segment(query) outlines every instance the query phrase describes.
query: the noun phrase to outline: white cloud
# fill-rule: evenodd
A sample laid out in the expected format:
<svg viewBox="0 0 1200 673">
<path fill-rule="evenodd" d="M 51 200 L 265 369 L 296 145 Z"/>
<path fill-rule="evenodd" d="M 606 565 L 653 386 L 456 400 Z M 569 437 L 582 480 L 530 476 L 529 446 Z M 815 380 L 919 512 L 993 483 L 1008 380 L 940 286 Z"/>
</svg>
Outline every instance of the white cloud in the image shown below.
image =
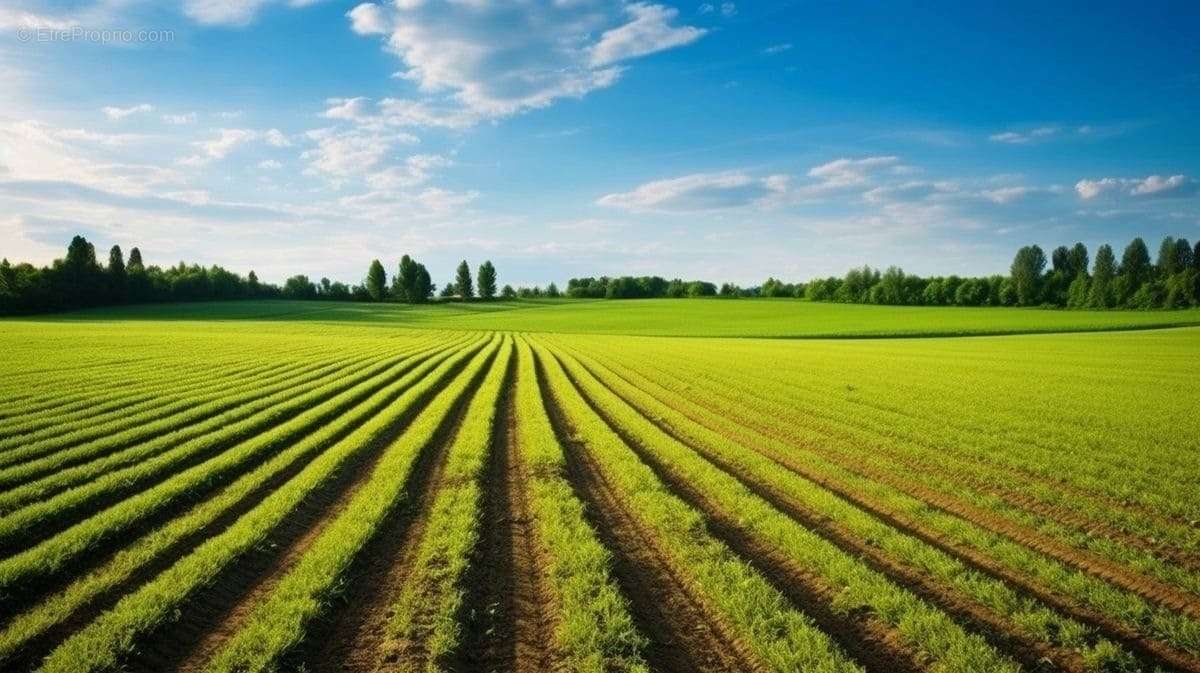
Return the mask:
<svg viewBox="0 0 1200 673">
<path fill-rule="evenodd" d="M 1083 179 L 1077 182 L 1074 188 L 1081 199 L 1090 200 L 1108 192 L 1118 193 L 1138 197 L 1185 196 L 1196 192 L 1197 182 L 1182 174 L 1166 177 L 1154 174 L 1144 178 L 1124 178 L 1106 177 L 1095 180 Z"/>
<path fill-rule="evenodd" d="M 235 129 L 221 128 L 215 138 L 205 141 L 199 141 L 191 144 L 199 150 L 199 153 L 182 159 L 180 163 L 184 165 L 195 167 L 206 165 L 213 160 L 223 159 L 236 148 L 259 138 L 258 132 L 248 129 Z"/>
<path fill-rule="evenodd" d="M 411 100 L 392 100 L 394 124 L 405 118 L 409 124 L 457 128 L 545 107 L 562 98 L 579 98 L 616 82 L 623 70 L 612 63 L 692 42 L 704 33 L 703 29 L 668 25 L 678 12 L 670 7 L 640 2 L 624 5 L 604 0 L 557 0 L 553 2 L 519 2 L 491 3 L 474 0 L 449 0 L 418 2 L 408 0 L 389 5 L 357 6 L 349 16 L 353 30 L 374 34 L 386 26 L 390 29 L 385 48 L 400 57 L 406 67 L 397 76 L 415 83 L 421 95 Z"/>
<path fill-rule="evenodd" d="M 282 168 L 283 164 L 277 160 L 269 159 L 258 163 L 258 167 L 265 170 L 277 170 Z"/>
<path fill-rule="evenodd" d="M 1004 205 L 1020 200 L 1037 191 L 1035 188 L 1024 186 L 1013 186 L 987 190 L 983 190 L 980 194 L 986 199 L 994 203 Z"/>
<path fill-rule="evenodd" d="M 1059 131 L 1058 127 L 1048 126 L 1034 128 L 1026 132 L 1008 131 L 994 134 L 989 136 L 989 141 L 1009 144 L 1026 144 L 1034 141 L 1048 138 L 1057 134 Z"/>
<path fill-rule="evenodd" d="M 698 212 L 757 205 L 767 205 L 787 192 L 789 187 L 789 177 L 784 175 L 775 175 L 759 178 L 737 171 L 718 173 L 698 173 L 675 178 L 648 182 L 629 192 L 608 194 L 597 200 L 598 205 L 614 207 L 633 212 Z"/>
<path fill-rule="evenodd" d="M 116 121 L 135 114 L 152 112 L 154 108 L 152 105 L 144 103 L 126 108 L 108 106 L 101 109 L 108 119 Z"/>
<path fill-rule="evenodd" d="M 371 172 L 396 145 L 418 142 L 415 137 L 404 133 L 382 133 L 361 129 L 344 130 L 331 128 L 323 128 L 307 132 L 306 136 L 316 143 L 316 148 L 302 152 L 301 158 L 309 162 L 309 172 L 330 175 L 337 181 L 350 176 Z"/>
<path fill-rule="evenodd" d="M 272 146 L 280 148 L 289 147 L 293 144 L 288 138 L 288 137 L 279 130 L 275 128 L 270 128 L 264 135 L 266 142 Z"/>
<path fill-rule="evenodd" d="M 361 121 L 370 116 L 367 107 L 370 99 L 363 97 L 353 98 L 332 98 L 326 100 L 326 104 L 330 106 L 323 114 L 325 118 L 348 121 Z"/>
<path fill-rule="evenodd" d="M 772 45 L 762 49 L 762 54 L 776 54 L 792 50 L 794 45 L 791 43 L 783 43 L 781 44 Z"/>
<path fill-rule="evenodd" d="M 270 0 L 185 0 L 183 4 L 184 13 L 197 22 L 208 25 L 218 25 L 239 26 L 248 24 L 265 5 L 269 4 Z"/>
<path fill-rule="evenodd" d="M 166 114 L 162 115 L 162 119 L 165 123 L 175 125 L 188 125 L 196 122 L 197 118 L 197 114 L 194 112 L 189 112 L 184 114 Z"/>
<path fill-rule="evenodd" d="M 812 187 L 816 190 L 833 190 L 859 186 L 867 183 L 869 175 L 883 168 L 897 166 L 899 159 L 895 156 L 875 156 L 858 159 L 841 158 L 812 168 L 808 172 L 808 176 L 819 180 L 818 184 Z"/>
<path fill-rule="evenodd" d="M 0 8 L 0 30 L 9 31 L 20 29 L 36 30 L 40 29 L 51 30 L 66 30 L 77 26 L 78 22 L 73 19 L 43 15 L 21 10 Z"/>
<path fill-rule="evenodd" d="M 1183 175 L 1177 175 L 1166 177 L 1155 175 L 1151 175 L 1135 184 L 1131 191 L 1134 196 L 1164 194 L 1180 190 L 1188 186 L 1191 182 L 1189 178 Z"/>
<path fill-rule="evenodd" d="M 451 165 L 452 161 L 440 155 L 420 154 L 408 157 L 402 165 L 394 165 L 366 177 L 367 182 L 372 188 L 380 190 L 393 190 L 416 186 L 427 182 L 431 177 L 434 170 Z"/>
<path fill-rule="evenodd" d="M 599 42 L 591 48 L 591 64 L 595 67 L 605 66 L 616 62 L 665 50 L 691 43 L 703 36 L 708 31 L 690 26 L 676 27 L 669 25 L 678 15 L 678 11 L 672 8 L 635 2 L 625 8 L 632 19 L 627 24 L 604 32 Z"/>
<path fill-rule="evenodd" d="M 391 30 L 391 23 L 386 14 L 379 5 L 372 3 L 362 3 L 355 7 L 345 15 L 351 19 L 352 30 L 357 34 L 364 35 L 385 34 Z"/>
</svg>

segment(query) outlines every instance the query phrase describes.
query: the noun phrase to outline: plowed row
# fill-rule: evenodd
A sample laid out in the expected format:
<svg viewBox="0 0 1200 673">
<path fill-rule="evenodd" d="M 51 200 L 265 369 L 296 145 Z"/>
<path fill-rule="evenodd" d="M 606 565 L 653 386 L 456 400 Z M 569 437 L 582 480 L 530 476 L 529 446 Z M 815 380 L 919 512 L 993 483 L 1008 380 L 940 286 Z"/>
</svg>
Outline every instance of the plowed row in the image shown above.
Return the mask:
<svg viewBox="0 0 1200 673">
<path fill-rule="evenodd" d="M 143 334 L 138 362 L 121 334 L 101 332 L 90 342 L 21 346 L 31 361 L 6 363 L 0 401 L 0 670 L 7 671 L 877 671 L 1200 671 L 1200 399 L 1195 391 L 1200 331 L 828 343 L 352 329 L 322 326 L 293 332 L 222 329 L 181 343 Z"/>
</svg>

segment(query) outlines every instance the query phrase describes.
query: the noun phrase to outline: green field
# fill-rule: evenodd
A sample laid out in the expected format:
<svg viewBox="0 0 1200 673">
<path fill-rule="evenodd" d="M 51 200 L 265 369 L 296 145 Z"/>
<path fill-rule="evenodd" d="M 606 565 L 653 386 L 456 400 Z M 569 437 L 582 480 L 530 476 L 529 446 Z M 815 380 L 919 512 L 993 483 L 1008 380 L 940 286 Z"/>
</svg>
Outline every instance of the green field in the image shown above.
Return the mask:
<svg viewBox="0 0 1200 673">
<path fill-rule="evenodd" d="M 561 301 L 404 306 L 280 301 L 125 307 L 0 322 L 0 671 L 953 671 L 1200 671 L 1200 312 L 1093 312 L 992 308 L 899 308 L 776 300 Z"/>
<path fill-rule="evenodd" d="M 796 338 L 952 336 L 984 334 L 1012 334 L 1141 329 L 1200 325 L 1200 309 L 1169 311 L 1092 311 L 1015 308 L 925 307 L 817 303 L 786 299 L 700 299 L 688 300 L 652 299 L 646 300 L 524 300 L 516 302 L 458 303 L 421 305 L 270 301 L 128 306 L 92 310 L 40 319 L 56 321 L 150 320 L 252 320 L 415 327 L 458 330 L 497 330 L 622 335 Z"/>
</svg>

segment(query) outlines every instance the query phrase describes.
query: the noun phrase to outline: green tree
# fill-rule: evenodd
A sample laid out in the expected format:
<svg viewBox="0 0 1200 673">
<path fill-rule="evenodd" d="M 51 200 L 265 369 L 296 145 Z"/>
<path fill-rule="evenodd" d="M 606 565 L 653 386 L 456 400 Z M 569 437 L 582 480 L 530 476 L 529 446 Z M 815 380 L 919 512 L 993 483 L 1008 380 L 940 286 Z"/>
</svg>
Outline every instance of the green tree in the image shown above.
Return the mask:
<svg viewBox="0 0 1200 673">
<path fill-rule="evenodd" d="M 386 293 L 386 273 L 383 266 L 378 259 L 374 259 L 370 266 L 364 284 L 372 300 L 377 302 L 384 300 Z"/>
<path fill-rule="evenodd" d="M 1115 256 L 1110 246 L 1106 244 L 1101 246 L 1097 251 L 1093 268 L 1091 285 L 1089 292 L 1087 305 L 1094 308 L 1111 308 L 1115 302 L 1115 294 L 1112 285 L 1117 273 Z"/>
<path fill-rule="evenodd" d="M 550 298 L 559 298 L 561 295 L 560 290 L 554 282 L 551 282 L 546 289 L 545 295 Z"/>
<path fill-rule="evenodd" d="M 417 302 L 416 293 L 416 284 L 418 273 L 417 264 L 406 254 L 401 258 L 397 275 L 393 278 L 393 295 L 402 301 L 413 303 Z"/>
<path fill-rule="evenodd" d="M 126 267 L 128 274 L 141 273 L 145 272 L 145 268 L 143 262 L 141 251 L 136 247 L 132 247 Z"/>
<path fill-rule="evenodd" d="M 471 275 L 468 263 L 463 259 L 457 268 L 456 278 L 454 283 L 456 292 L 462 299 L 467 300 L 474 297 L 474 289 Z"/>
<path fill-rule="evenodd" d="M 451 298 L 455 296 L 456 292 L 456 281 L 452 281 L 444 285 L 439 295 L 442 298 Z"/>
<path fill-rule="evenodd" d="M 1131 278 L 1139 284 L 1149 279 L 1151 268 L 1149 252 L 1142 238 L 1136 238 L 1125 248 L 1118 274 Z"/>
<path fill-rule="evenodd" d="M 123 302 L 128 298 L 128 281 L 127 270 L 122 251 L 118 245 L 113 245 L 110 250 L 108 266 L 106 270 L 109 282 L 110 296 L 114 301 Z"/>
<path fill-rule="evenodd" d="M 1076 277 L 1080 275 L 1086 275 L 1088 271 L 1089 261 L 1089 256 L 1087 248 L 1085 244 L 1081 242 L 1077 242 L 1072 248 L 1070 254 L 1070 262 L 1069 266 L 1072 273 L 1072 277 Z"/>
<path fill-rule="evenodd" d="M 1046 256 L 1040 247 L 1036 245 L 1022 247 L 1017 253 L 1011 267 L 1011 275 L 1017 303 L 1024 306 L 1037 304 L 1040 297 L 1042 275 L 1046 265 Z"/>
<path fill-rule="evenodd" d="M 495 268 L 490 260 L 486 260 L 479 268 L 477 273 L 478 289 L 480 298 L 487 300 L 494 298 L 496 294 L 496 272 Z"/>
<path fill-rule="evenodd" d="M 505 284 L 501 291 L 501 297 L 504 299 L 514 299 L 516 296 L 516 292 L 511 285 Z"/>
<path fill-rule="evenodd" d="M 1177 271 L 1182 271 L 1193 267 L 1194 263 L 1193 252 L 1191 245 L 1185 238 L 1180 238 L 1175 240 L 1174 263 Z"/>
<path fill-rule="evenodd" d="M 1177 265 L 1176 245 L 1176 241 L 1172 236 L 1167 236 L 1162 240 L 1158 254 L 1156 266 L 1158 272 L 1161 277 L 1167 277 L 1176 273 L 1182 269 Z"/>
<path fill-rule="evenodd" d="M 423 264 L 416 263 L 416 270 L 411 301 L 414 303 L 424 303 L 431 297 L 434 291 L 434 287 L 429 272 Z"/>
</svg>

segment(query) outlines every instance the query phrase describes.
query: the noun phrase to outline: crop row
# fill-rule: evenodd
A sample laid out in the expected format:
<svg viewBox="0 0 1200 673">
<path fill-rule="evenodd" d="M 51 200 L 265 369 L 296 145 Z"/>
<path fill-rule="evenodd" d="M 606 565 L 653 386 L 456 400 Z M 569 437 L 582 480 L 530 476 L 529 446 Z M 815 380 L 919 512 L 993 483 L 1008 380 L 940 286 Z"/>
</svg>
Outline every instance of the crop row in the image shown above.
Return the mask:
<svg viewBox="0 0 1200 673">
<path fill-rule="evenodd" d="M 304 436 L 300 443 L 322 448 L 305 467 L 218 534 L 207 538 L 186 556 L 123 598 L 111 609 L 65 641 L 46 658 L 41 671 L 111 671 L 140 639 L 173 618 L 183 604 L 244 554 L 258 544 L 308 496 L 329 482 L 347 462 L 373 449 L 385 439 L 454 373 L 465 359 L 477 353 L 482 344 L 479 340 L 468 346 L 458 344 L 423 363 L 394 384 L 399 396 L 376 394 L 359 400 L 363 406 Z M 382 469 L 384 457 L 376 469 Z"/>
</svg>

